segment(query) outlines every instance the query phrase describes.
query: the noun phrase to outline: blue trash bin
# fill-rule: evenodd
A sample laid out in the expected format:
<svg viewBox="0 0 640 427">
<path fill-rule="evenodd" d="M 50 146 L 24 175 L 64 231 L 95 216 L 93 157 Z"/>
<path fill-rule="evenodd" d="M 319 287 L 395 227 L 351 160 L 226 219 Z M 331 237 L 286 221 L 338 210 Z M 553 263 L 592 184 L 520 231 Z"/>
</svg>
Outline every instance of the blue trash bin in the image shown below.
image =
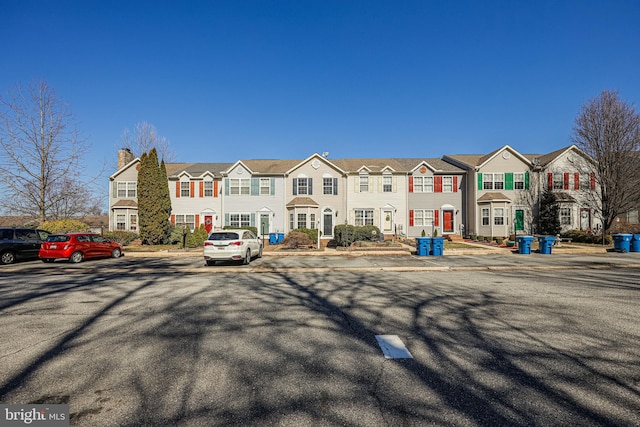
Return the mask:
<svg viewBox="0 0 640 427">
<path fill-rule="evenodd" d="M 277 237 L 276 233 L 269 233 L 269 243 L 270 245 L 274 245 L 277 244 Z"/>
<path fill-rule="evenodd" d="M 631 252 L 640 252 L 640 234 L 633 234 L 633 237 L 631 241 Z"/>
<path fill-rule="evenodd" d="M 630 246 L 632 235 L 630 234 L 614 234 L 612 235 L 614 242 L 614 250 L 618 252 L 624 252 L 622 253 L 630 252 Z"/>
<path fill-rule="evenodd" d="M 433 237 L 431 240 L 432 244 L 431 249 L 431 255 L 436 256 L 441 256 L 443 255 L 444 245 L 444 237 Z"/>
<path fill-rule="evenodd" d="M 551 254 L 552 252 L 552 247 L 555 240 L 555 236 L 538 236 L 539 246 L 539 252 L 542 254 Z"/>
<path fill-rule="evenodd" d="M 534 237 L 532 236 L 518 236 L 517 239 L 518 249 L 518 253 L 521 254 L 531 254 L 531 246 L 534 239 Z"/>
<path fill-rule="evenodd" d="M 277 233 L 277 244 L 281 244 L 283 242 L 284 238 L 284 233 Z"/>
<path fill-rule="evenodd" d="M 416 247 L 417 255 L 420 256 L 426 256 L 430 255 L 431 238 L 429 237 L 419 237 L 417 238 L 416 239 Z"/>
</svg>

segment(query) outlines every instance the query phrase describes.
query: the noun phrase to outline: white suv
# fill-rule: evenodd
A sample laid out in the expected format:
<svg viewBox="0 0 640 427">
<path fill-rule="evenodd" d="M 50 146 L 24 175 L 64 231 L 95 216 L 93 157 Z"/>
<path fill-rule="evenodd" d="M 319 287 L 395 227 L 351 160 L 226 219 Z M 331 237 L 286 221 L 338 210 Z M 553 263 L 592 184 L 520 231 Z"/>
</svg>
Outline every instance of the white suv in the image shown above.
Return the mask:
<svg viewBox="0 0 640 427">
<path fill-rule="evenodd" d="M 252 231 L 244 229 L 239 229 L 235 230 L 213 231 L 204 243 L 204 258 L 207 265 L 214 265 L 216 261 L 221 261 L 242 260 L 243 264 L 249 264 L 252 257 L 256 257 L 260 258 L 262 256 L 263 246 L 261 241 Z"/>
</svg>

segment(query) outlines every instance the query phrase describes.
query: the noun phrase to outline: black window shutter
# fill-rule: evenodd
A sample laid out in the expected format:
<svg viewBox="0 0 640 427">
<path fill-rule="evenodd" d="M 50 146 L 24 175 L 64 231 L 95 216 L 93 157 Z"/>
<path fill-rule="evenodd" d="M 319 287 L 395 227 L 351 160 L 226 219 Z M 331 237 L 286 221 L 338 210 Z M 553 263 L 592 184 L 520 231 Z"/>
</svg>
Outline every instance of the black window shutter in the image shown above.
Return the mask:
<svg viewBox="0 0 640 427">
<path fill-rule="evenodd" d="M 337 178 L 333 178 L 333 193 L 334 195 L 338 195 L 338 180 Z"/>
<path fill-rule="evenodd" d="M 293 178 L 293 194 L 294 196 L 297 195 L 297 179 L 295 178 Z"/>
</svg>

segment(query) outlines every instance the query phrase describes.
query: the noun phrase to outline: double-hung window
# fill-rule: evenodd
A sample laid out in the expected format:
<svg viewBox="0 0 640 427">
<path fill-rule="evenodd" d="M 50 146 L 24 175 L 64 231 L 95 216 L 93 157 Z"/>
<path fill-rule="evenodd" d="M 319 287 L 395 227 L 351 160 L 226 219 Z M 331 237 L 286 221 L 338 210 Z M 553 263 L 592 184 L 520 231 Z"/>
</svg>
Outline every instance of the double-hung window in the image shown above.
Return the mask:
<svg viewBox="0 0 640 427">
<path fill-rule="evenodd" d="M 565 207 L 561 207 L 559 211 L 560 217 L 560 224 L 563 225 L 571 225 L 572 221 L 571 208 Z"/>
<path fill-rule="evenodd" d="M 481 214 L 482 218 L 482 224 L 483 226 L 487 226 L 490 225 L 490 209 L 488 208 L 482 208 Z"/>
<path fill-rule="evenodd" d="M 124 181 L 122 182 L 117 182 L 117 198 L 136 198 L 137 182 L 133 181 Z"/>
<path fill-rule="evenodd" d="M 362 192 L 369 192 L 369 176 L 367 175 L 360 175 L 359 178 L 359 191 Z"/>
<path fill-rule="evenodd" d="M 504 208 L 494 208 L 494 225 L 504 225 Z"/>
<path fill-rule="evenodd" d="M 521 190 L 525 188 L 525 182 L 524 173 L 515 173 L 513 174 L 514 180 L 514 189 L 519 190 Z"/>
<path fill-rule="evenodd" d="M 445 176 L 444 178 L 443 176 L 443 187 L 442 191 L 445 192 L 449 192 L 447 193 L 453 192 L 453 177 L 449 176 Z"/>
<path fill-rule="evenodd" d="M 491 173 L 484 173 L 482 179 L 483 177 L 483 189 L 486 190 L 492 190 L 494 189 L 493 184 L 494 175 Z"/>
<path fill-rule="evenodd" d="M 195 229 L 195 215 L 191 214 L 177 214 L 175 217 L 176 224 L 177 226 L 181 226 L 186 225 L 191 232 Z"/>
<path fill-rule="evenodd" d="M 414 210 L 414 221 L 413 225 L 417 227 L 424 226 L 433 226 L 433 210 Z"/>
<path fill-rule="evenodd" d="M 180 197 L 189 197 L 190 195 L 190 182 L 186 181 L 181 181 L 180 184 Z"/>
<path fill-rule="evenodd" d="M 553 189 L 556 190 L 560 190 L 564 189 L 564 174 L 561 172 L 554 172 L 553 175 Z"/>
<path fill-rule="evenodd" d="M 204 191 L 204 196 L 207 197 L 212 197 L 214 196 L 213 191 L 213 181 L 204 181 L 203 185 Z"/>
<path fill-rule="evenodd" d="M 126 229 L 126 215 L 124 214 L 117 214 L 116 217 L 116 230 L 121 231 L 125 231 Z"/>
<path fill-rule="evenodd" d="M 308 178 L 297 178 L 297 194 L 300 195 L 308 195 L 309 191 Z"/>
<path fill-rule="evenodd" d="M 297 228 L 300 229 L 307 228 L 307 214 L 305 213 L 298 213 L 297 216 Z"/>
<path fill-rule="evenodd" d="M 246 213 L 233 213 L 229 215 L 229 225 L 232 227 L 249 227 L 251 222 L 251 218 L 250 214 Z"/>
<path fill-rule="evenodd" d="M 392 192 L 393 190 L 393 177 L 390 175 L 383 175 L 382 180 L 383 180 L 382 184 L 383 192 L 388 193 Z"/>
<path fill-rule="evenodd" d="M 413 182 L 414 182 L 413 187 L 415 193 L 433 193 L 433 177 L 414 177 Z"/>
<path fill-rule="evenodd" d="M 260 178 L 259 181 L 260 191 L 260 195 L 270 195 L 271 193 L 271 179 L 269 178 Z"/>
<path fill-rule="evenodd" d="M 231 178 L 229 181 L 229 195 L 247 195 L 251 194 L 251 178 Z"/>
<path fill-rule="evenodd" d="M 358 226 L 373 225 L 374 221 L 373 216 L 373 209 L 355 209 L 355 225 Z"/>
<path fill-rule="evenodd" d="M 130 214 L 130 231 L 137 231 L 137 221 L 138 217 L 137 214 Z"/>
<path fill-rule="evenodd" d="M 334 179 L 332 178 L 323 178 L 323 194 L 326 195 L 330 195 L 334 194 Z"/>
<path fill-rule="evenodd" d="M 504 174 L 502 173 L 496 173 L 492 175 L 494 176 L 493 182 L 494 180 L 493 186 L 495 190 L 500 190 L 504 189 Z"/>
</svg>

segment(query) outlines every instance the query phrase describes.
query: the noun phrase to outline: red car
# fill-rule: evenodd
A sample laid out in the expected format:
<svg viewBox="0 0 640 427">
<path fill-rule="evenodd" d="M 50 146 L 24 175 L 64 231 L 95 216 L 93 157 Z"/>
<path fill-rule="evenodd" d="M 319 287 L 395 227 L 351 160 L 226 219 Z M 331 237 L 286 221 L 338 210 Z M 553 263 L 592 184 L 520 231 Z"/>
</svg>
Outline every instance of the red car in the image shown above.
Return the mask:
<svg viewBox="0 0 640 427">
<path fill-rule="evenodd" d="M 65 234 L 57 234 L 49 235 L 42 244 L 38 256 L 43 262 L 48 263 L 55 261 L 57 259 L 68 259 L 69 262 L 78 263 L 85 259 L 91 258 L 108 257 L 119 258 L 122 254 L 122 246 L 118 243 L 108 239 L 98 234 L 88 233 L 69 233 Z"/>
</svg>

